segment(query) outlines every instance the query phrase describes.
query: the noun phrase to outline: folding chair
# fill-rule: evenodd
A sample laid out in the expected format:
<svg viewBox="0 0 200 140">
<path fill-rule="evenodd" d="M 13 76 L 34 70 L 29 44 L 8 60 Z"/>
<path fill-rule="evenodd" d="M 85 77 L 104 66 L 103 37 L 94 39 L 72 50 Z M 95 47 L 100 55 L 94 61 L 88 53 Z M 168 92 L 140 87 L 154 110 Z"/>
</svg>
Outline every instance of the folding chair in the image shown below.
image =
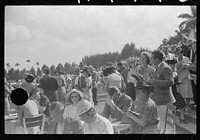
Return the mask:
<svg viewBox="0 0 200 140">
<path fill-rule="evenodd" d="M 172 125 L 172 131 L 173 129 L 172 134 L 174 134 L 176 133 L 176 127 L 174 123 L 175 121 L 176 112 L 176 108 L 173 104 L 169 103 L 168 102 L 167 107 L 165 121 L 165 125 L 164 130 L 162 134 L 164 134 L 166 131 L 167 125 L 168 123 L 171 127 Z"/>
<path fill-rule="evenodd" d="M 40 131 L 36 134 L 43 134 L 44 133 L 44 129 L 45 115 L 44 114 L 40 114 L 40 115 L 29 118 L 23 118 L 23 125 L 26 132 L 28 132 L 27 128 L 29 128 L 39 126 L 40 127 Z"/>
</svg>

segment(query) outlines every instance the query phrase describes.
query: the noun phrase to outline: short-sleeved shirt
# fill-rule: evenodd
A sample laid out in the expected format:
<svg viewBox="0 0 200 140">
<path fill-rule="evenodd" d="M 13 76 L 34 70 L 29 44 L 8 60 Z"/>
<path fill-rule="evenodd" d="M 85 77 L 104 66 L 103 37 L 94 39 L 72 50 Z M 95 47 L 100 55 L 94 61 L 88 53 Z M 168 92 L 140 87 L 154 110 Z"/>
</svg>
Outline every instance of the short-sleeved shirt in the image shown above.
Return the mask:
<svg viewBox="0 0 200 140">
<path fill-rule="evenodd" d="M 138 114 L 140 114 L 139 117 L 141 119 L 148 124 L 153 124 L 155 122 L 159 121 L 158 111 L 157 110 L 157 106 L 153 100 L 151 99 L 149 99 L 145 105 L 139 106 L 140 113 Z"/>
<path fill-rule="evenodd" d="M 85 123 L 83 125 L 84 130 L 84 134 L 114 134 L 113 126 L 112 125 L 109 120 L 102 116 L 98 114 L 97 114 L 95 122 L 93 122 L 93 123 L 89 125 Z"/>
</svg>

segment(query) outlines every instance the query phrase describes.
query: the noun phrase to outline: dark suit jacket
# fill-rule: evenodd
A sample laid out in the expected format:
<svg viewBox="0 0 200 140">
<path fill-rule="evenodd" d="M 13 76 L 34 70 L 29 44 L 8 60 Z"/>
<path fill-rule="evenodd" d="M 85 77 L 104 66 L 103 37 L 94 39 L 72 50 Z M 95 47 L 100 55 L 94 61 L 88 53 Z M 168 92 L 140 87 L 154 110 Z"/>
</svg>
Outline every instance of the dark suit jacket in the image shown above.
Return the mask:
<svg viewBox="0 0 200 140">
<path fill-rule="evenodd" d="M 174 103 L 175 101 L 175 99 L 170 88 L 171 87 L 173 86 L 174 82 L 173 73 L 171 68 L 167 63 L 163 61 L 160 66 L 159 66 L 154 74 L 152 79 L 152 83 L 151 84 L 155 87 L 153 95 L 151 97 L 157 105 L 166 105 L 168 103 Z"/>
<path fill-rule="evenodd" d="M 58 100 L 57 90 L 59 86 L 58 83 L 57 79 L 54 77 L 49 75 L 49 76 L 46 75 L 40 79 L 40 82 L 39 87 L 43 89 L 44 91 L 44 95 L 46 95 L 49 99 L 50 101 L 54 101 Z"/>
<path fill-rule="evenodd" d="M 72 134 L 83 134 L 83 127 L 81 122 L 79 121 L 81 120 L 76 119 L 72 119 L 72 121 L 70 121 L 67 119 L 65 119 L 64 124 L 65 122 L 64 127 L 63 134 L 71 134 L 72 131 Z M 56 134 L 57 127 L 58 123 L 57 122 L 52 120 L 53 121 L 50 121 L 49 125 L 48 134 Z"/>
<path fill-rule="evenodd" d="M 78 80 L 78 85 L 75 85 L 75 80 L 77 76 L 74 77 L 73 82 L 73 88 L 79 89 L 80 91 L 84 91 L 81 89 L 86 87 L 85 77 L 82 75 L 81 75 Z"/>
<path fill-rule="evenodd" d="M 105 106 L 103 112 L 100 114 L 106 118 L 109 118 L 110 115 L 115 118 L 119 118 L 117 119 L 121 120 L 122 116 L 124 113 L 125 112 L 126 112 L 131 109 L 132 105 L 132 101 L 131 97 L 127 96 L 129 95 L 123 94 L 122 95 L 117 103 L 114 104 L 117 105 L 113 108 L 110 107 L 110 106 L 105 103 Z"/>
</svg>

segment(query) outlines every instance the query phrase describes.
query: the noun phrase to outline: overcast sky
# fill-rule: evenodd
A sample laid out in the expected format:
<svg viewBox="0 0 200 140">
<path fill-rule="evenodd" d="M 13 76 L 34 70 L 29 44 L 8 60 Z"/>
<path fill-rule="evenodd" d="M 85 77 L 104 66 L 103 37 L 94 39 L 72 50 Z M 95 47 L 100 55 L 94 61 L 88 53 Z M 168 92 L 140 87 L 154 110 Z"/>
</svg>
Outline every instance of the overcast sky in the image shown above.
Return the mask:
<svg viewBox="0 0 200 140">
<path fill-rule="evenodd" d="M 35 66 L 36 61 L 40 62 L 41 67 L 44 64 L 51 66 L 52 64 L 56 66 L 60 63 L 65 64 L 65 62 L 72 62 L 79 63 L 84 56 L 93 54 L 110 52 L 114 52 L 118 51 L 120 53 L 125 44 L 128 43 L 134 42 L 137 48 L 143 47 L 144 48 L 149 48 L 152 50 L 156 49 L 161 43 L 163 39 L 175 34 L 175 31 L 182 20 L 177 18 L 178 15 L 182 13 L 190 13 L 190 9 L 189 6 L 7 6 L 5 10 L 5 64 L 9 62 L 13 68 L 16 62 L 21 63 L 20 69 L 27 68 L 26 60 L 30 58 L 30 66 Z"/>
</svg>

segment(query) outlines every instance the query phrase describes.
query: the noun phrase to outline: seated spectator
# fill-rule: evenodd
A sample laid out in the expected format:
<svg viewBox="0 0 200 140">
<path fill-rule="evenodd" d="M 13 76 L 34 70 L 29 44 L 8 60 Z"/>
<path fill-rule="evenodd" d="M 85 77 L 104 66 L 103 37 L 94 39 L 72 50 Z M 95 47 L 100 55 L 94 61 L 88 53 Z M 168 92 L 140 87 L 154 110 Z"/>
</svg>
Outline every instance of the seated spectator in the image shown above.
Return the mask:
<svg viewBox="0 0 200 140">
<path fill-rule="evenodd" d="M 134 115 L 137 113 L 127 112 L 127 117 L 131 118 L 133 121 L 133 127 L 132 132 L 135 133 L 144 133 L 142 134 L 149 133 L 155 133 L 154 130 L 158 130 L 158 126 L 159 118 L 157 110 L 157 106 L 154 101 L 150 98 L 150 94 L 153 90 L 153 87 L 149 85 L 145 84 L 147 83 L 143 81 L 139 81 L 136 87 L 136 93 L 138 104 L 138 105 L 139 115 Z"/>
<path fill-rule="evenodd" d="M 77 106 L 77 113 L 80 118 L 85 122 L 83 125 L 84 130 L 84 134 L 114 134 L 113 128 L 112 125 L 109 120 L 108 120 L 102 116 L 96 113 L 96 111 L 93 104 L 86 100 L 83 100 L 79 102 Z"/>
<path fill-rule="evenodd" d="M 80 91 L 76 89 L 74 89 L 69 93 L 68 102 L 71 104 L 67 106 L 66 106 L 64 111 L 65 115 L 72 118 L 76 118 L 78 117 L 77 114 L 76 110 L 78 102 L 82 100 L 83 96 L 83 93 Z"/>
<path fill-rule="evenodd" d="M 51 134 L 81 134 L 83 133 L 83 129 L 81 121 L 77 119 L 73 118 L 74 119 L 65 116 L 64 113 L 64 105 L 60 102 L 58 101 L 54 101 L 51 105 L 49 109 L 50 111 L 50 113 L 53 119 L 50 122 L 48 133 Z"/>
<path fill-rule="evenodd" d="M 35 94 L 38 93 L 34 91 L 36 90 L 33 90 L 29 93 L 27 92 L 29 96 L 28 100 L 27 101 L 24 105 L 20 106 L 17 107 L 18 121 L 18 125 L 24 125 L 22 124 L 23 122 L 23 118 L 29 118 L 34 116 L 39 115 L 39 110 L 37 101 L 35 99 Z M 28 129 L 28 133 L 31 134 L 35 134 L 39 131 L 39 127 L 33 127 L 29 128 L 26 129 Z"/>
<path fill-rule="evenodd" d="M 132 101 L 131 97 L 130 97 L 127 95 L 123 93 L 121 93 L 117 87 L 114 86 L 109 88 L 108 93 L 109 97 L 105 103 L 105 105 L 102 113 L 100 114 L 106 118 L 109 118 L 110 116 L 114 118 L 119 118 L 117 119 L 121 120 L 123 114 L 129 110 L 130 110 L 132 105 Z"/>
</svg>

